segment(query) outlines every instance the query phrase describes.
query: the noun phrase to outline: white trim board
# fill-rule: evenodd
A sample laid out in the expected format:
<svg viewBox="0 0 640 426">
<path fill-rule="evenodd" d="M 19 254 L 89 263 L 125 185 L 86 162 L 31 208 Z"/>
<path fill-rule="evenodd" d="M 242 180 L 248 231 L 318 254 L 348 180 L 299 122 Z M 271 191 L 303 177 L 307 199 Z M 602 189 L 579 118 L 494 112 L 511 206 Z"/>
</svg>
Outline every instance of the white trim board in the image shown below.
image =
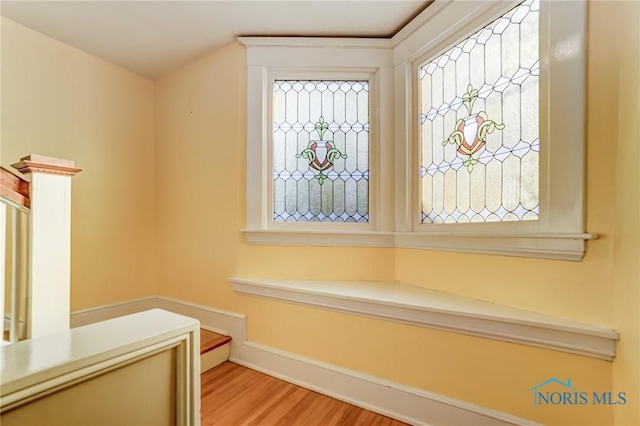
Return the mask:
<svg viewBox="0 0 640 426">
<path fill-rule="evenodd" d="M 131 315 L 26 340 L 2 347 L 0 355 L 3 361 L 0 373 L 2 397 L 0 403 L 1 411 L 8 411 L 70 386 L 87 381 L 94 377 L 165 351 L 176 350 L 176 355 L 172 357 L 175 374 L 174 387 L 175 425 L 200 425 L 200 367 L 198 321 L 184 316 L 157 309 Z"/>
<path fill-rule="evenodd" d="M 512 307 L 490 303 L 467 297 L 445 293 L 397 282 L 282 280 L 235 278 L 229 278 L 235 293 L 327 309 L 334 311 L 486 338 L 538 347 L 611 361 L 615 356 L 618 333 L 605 328 Z"/>
<path fill-rule="evenodd" d="M 489 235 L 476 233 L 446 232 L 418 233 L 420 232 L 336 231 L 269 229 L 241 229 L 248 244 L 255 245 L 286 246 L 374 247 L 406 248 L 475 253 L 521 257 L 542 258 L 571 261 L 581 261 L 585 252 L 585 241 L 597 239 L 599 235 L 590 233 L 545 234 L 536 233 L 502 234 Z"/>
<path fill-rule="evenodd" d="M 197 304 L 160 296 L 153 296 L 72 312 L 72 323 L 91 320 L 100 321 L 118 316 L 119 312 L 139 307 L 145 310 L 150 305 L 198 319 L 202 327 L 232 336 L 231 361 L 239 364 L 326 395 L 413 425 L 482 426 L 503 426 L 507 425 L 534 426 L 539 425 L 529 420 L 498 411 L 484 408 L 469 403 L 393 382 L 258 344 L 246 340 L 246 316 Z"/>
<path fill-rule="evenodd" d="M 328 396 L 413 425 L 482 426 L 499 426 L 510 425 L 533 426 L 539 424 L 532 421 L 494 410 L 488 409 L 438 394 L 399 384 L 373 376 L 368 375 L 251 342 L 245 342 L 238 353 L 232 353 L 230 361 Z"/>
<path fill-rule="evenodd" d="M 78 327 L 98 322 L 109 320 L 118 317 L 156 308 L 158 308 L 157 297 L 151 296 L 152 297 L 137 298 L 91 308 L 74 311 L 71 314 L 70 323 L 72 328 Z"/>
<path fill-rule="evenodd" d="M 198 319 L 201 323 L 201 327 L 219 334 L 231 336 L 231 354 L 238 350 L 240 346 L 246 341 L 246 317 L 245 315 L 217 309 L 203 305 L 183 301 L 176 299 L 159 296 L 157 298 L 158 307 L 173 312 L 192 317 Z"/>
<path fill-rule="evenodd" d="M 201 323 L 201 328 L 220 334 L 232 336 L 231 345 L 232 349 L 246 340 L 245 333 L 245 316 L 231 312 L 225 311 L 202 305 L 160 296 L 152 296 L 136 299 L 132 299 L 101 306 L 71 312 L 71 327 L 77 327 L 151 309 L 158 308 L 198 319 Z"/>
</svg>

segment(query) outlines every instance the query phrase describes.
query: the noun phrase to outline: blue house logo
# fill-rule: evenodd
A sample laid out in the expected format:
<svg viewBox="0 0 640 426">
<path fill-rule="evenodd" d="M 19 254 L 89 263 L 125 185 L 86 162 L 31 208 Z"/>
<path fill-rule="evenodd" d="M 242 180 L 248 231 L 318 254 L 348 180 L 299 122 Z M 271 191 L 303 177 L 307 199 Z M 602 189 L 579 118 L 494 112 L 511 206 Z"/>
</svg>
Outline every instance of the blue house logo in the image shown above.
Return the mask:
<svg viewBox="0 0 640 426">
<path fill-rule="evenodd" d="M 627 401 L 626 396 L 626 392 L 619 392 L 615 394 L 612 392 L 593 392 L 579 391 L 573 387 L 570 379 L 563 381 L 553 377 L 538 384 L 527 391 L 533 391 L 533 404 L 535 408 L 541 405 L 549 405 L 553 406 L 562 405 L 585 405 L 589 404 L 598 405 L 624 405 Z"/>
<path fill-rule="evenodd" d="M 571 384 L 571 380 L 569 379 L 565 382 L 562 381 L 556 378 L 551 378 L 532 387 L 529 391 L 533 391 L 534 395 L 534 408 L 541 404 L 561 405 L 565 405 L 564 401 L 570 399 L 573 394 L 579 393 Z M 553 383 L 556 383 L 567 389 L 563 392 L 545 392 L 540 389 Z"/>
</svg>

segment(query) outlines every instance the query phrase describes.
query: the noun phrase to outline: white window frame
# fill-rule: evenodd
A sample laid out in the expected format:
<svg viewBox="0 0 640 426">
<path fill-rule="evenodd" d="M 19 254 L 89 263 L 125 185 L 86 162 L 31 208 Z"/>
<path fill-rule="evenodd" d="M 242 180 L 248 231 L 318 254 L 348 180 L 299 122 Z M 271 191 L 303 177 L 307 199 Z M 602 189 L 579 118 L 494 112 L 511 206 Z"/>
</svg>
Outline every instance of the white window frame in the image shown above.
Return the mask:
<svg viewBox="0 0 640 426">
<path fill-rule="evenodd" d="M 275 38 L 263 37 L 239 38 L 247 48 L 247 228 L 243 230 L 250 244 L 402 247 L 580 261 L 584 254 L 586 240 L 598 237 L 584 230 L 586 71 L 586 1 L 540 1 L 540 211 L 538 220 L 526 221 L 458 224 L 419 224 L 417 109 L 417 69 L 424 61 L 437 56 L 517 5 L 522 1 L 479 1 L 437 0 L 390 39 Z M 370 224 L 366 227 L 334 223 L 273 224 L 270 201 L 272 181 L 270 157 L 266 151 L 272 131 L 269 109 L 274 77 L 286 78 L 287 73 L 347 73 L 356 71 L 374 73 L 377 86 L 377 101 L 370 100 L 370 119 L 378 124 L 370 139 Z"/>
<path fill-rule="evenodd" d="M 243 230 L 248 242 L 254 244 L 285 245 L 374 246 L 392 246 L 393 206 L 380 201 L 392 198 L 393 184 L 393 73 L 392 53 L 387 40 L 287 38 L 240 37 L 240 41 L 247 47 L 247 227 Z M 272 148 L 273 126 L 273 89 L 275 80 L 342 80 L 369 80 L 369 219 L 367 223 L 279 222 L 273 221 L 273 170 Z"/>
<path fill-rule="evenodd" d="M 421 224 L 418 219 L 419 209 L 417 95 L 417 69 L 424 61 L 437 56 L 516 6 L 522 1 L 436 1 L 394 37 L 394 61 L 396 68 L 396 88 L 403 86 L 407 90 L 396 90 L 396 132 L 397 136 L 396 159 L 396 212 L 403 212 L 396 215 L 396 246 L 403 247 L 573 260 L 582 260 L 585 241 L 596 236 L 584 232 L 584 177 L 586 86 L 586 1 L 540 1 L 540 211 L 538 220 L 526 221 L 458 224 Z"/>
</svg>

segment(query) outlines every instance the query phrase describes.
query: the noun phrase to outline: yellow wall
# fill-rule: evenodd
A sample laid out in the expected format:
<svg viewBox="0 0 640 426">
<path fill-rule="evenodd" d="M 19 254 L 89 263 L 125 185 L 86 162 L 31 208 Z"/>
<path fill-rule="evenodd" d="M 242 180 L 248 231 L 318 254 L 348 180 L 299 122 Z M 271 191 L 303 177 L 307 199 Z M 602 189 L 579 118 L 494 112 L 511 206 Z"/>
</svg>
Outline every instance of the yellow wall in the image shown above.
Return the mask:
<svg viewBox="0 0 640 426">
<path fill-rule="evenodd" d="M 616 165 L 616 183 L 615 211 L 613 281 L 614 307 L 613 327 L 622 335 L 617 356 L 613 366 L 613 388 L 627 391 L 634 404 L 616 407 L 615 414 L 615 424 L 626 425 L 640 425 L 640 410 L 638 402 L 640 397 L 640 221 L 640 151 L 639 147 L 640 135 L 640 1 L 619 3 L 616 8 L 594 7 L 594 13 L 610 14 L 611 18 L 617 25 L 609 30 L 615 43 L 619 71 L 610 80 L 611 86 L 618 89 L 617 106 L 614 101 L 608 104 L 617 108 L 617 120 L 612 120 L 609 125 L 617 128 L 618 143 Z"/>
<path fill-rule="evenodd" d="M 78 166 L 86 169 L 72 180 L 72 306 L 74 310 L 155 294 L 154 243 L 154 85 L 151 81 L 3 18 L 1 24 L 1 164 L 7 168 L 23 156 L 33 153 L 74 160 Z"/>
<path fill-rule="evenodd" d="M 612 389 L 612 363 L 538 349 L 402 325 L 236 295 L 230 289 L 227 276 L 259 276 L 277 278 L 356 279 L 395 279 L 605 326 L 614 326 L 612 281 L 615 213 L 611 207 L 615 202 L 616 151 L 610 123 L 617 120 L 616 110 L 609 107 L 618 97 L 609 84 L 610 75 L 616 72 L 616 52 L 609 48 L 610 17 L 605 14 L 590 13 L 589 101 L 587 230 L 601 234 L 601 239 L 589 243 L 587 257 L 580 263 L 401 249 L 266 247 L 248 246 L 239 230 L 245 225 L 245 49 L 239 44 L 229 45 L 166 76 L 157 82 L 157 168 L 163 172 L 158 181 L 158 225 L 160 230 L 159 287 L 161 294 L 247 314 L 249 339 L 269 346 L 515 414 L 549 424 L 612 424 L 614 408 L 605 406 L 533 407 L 529 388 L 551 377 L 568 378 L 581 390 L 604 392 Z M 329 267 L 316 270 L 317 258 Z M 627 405 L 628 410 L 637 409 L 637 399 Z"/>
<path fill-rule="evenodd" d="M 589 243 L 586 258 L 580 263 L 400 249 L 248 247 L 240 230 L 245 224 L 246 61 L 244 47 L 234 42 L 161 78 L 153 83 L 11 23 L 3 26 L 2 139 L 3 166 L 28 151 L 69 158 L 88 169 L 74 180 L 73 289 L 74 309 L 154 293 L 248 314 L 248 339 L 276 348 L 550 424 L 593 425 L 638 424 L 638 252 L 638 173 L 631 155 L 637 155 L 637 103 L 618 95 L 617 88 L 637 84 L 637 59 L 622 61 L 638 42 L 611 49 L 617 34 L 637 35 L 631 10 L 621 12 L 604 2 L 592 2 L 589 20 L 587 230 L 601 234 L 601 239 Z M 528 347 L 235 295 L 226 279 L 231 276 L 334 279 L 394 279 L 610 327 L 621 331 L 620 354 L 614 363 Z M 533 407 L 530 387 L 550 377 L 568 378 L 583 391 L 629 391 L 629 403 L 623 407 Z M 323 259 L 324 269 L 316 270 L 316 259 Z M 617 76 L 621 61 L 625 64 L 618 84 Z"/>
</svg>

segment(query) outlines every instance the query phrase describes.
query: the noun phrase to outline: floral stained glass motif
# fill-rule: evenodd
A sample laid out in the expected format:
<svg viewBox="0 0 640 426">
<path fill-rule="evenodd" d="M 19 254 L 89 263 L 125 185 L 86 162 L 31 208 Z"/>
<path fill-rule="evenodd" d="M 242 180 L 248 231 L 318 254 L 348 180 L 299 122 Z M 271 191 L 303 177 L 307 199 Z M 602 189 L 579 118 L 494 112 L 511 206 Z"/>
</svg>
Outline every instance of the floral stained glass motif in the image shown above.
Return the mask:
<svg viewBox="0 0 640 426">
<path fill-rule="evenodd" d="M 325 122 L 322 116 L 315 126 L 315 130 L 318 132 L 319 140 L 311 140 L 306 148 L 301 153 L 296 155 L 296 158 L 303 157 L 309 160 L 309 166 L 319 172 L 316 176 L 316 178 L 321 186 L 328 177 L 323 172 L 334 166 L 334 161 L 338 158 L 348 158 L 337 149 L 333 141 L 324 139 L 324 135 L 328 127 L 328 123 Z"/>
<path fill-rule="evenodd" d="M 437 57 L 422 64 L 419 68 L 419 120 L 421 223 L 452 223 L 537 220 L 539 212 L 539 73 L 538 32 L 539 0 L 527 0 L 504 15 Z"/>
<path fill-rule="evenodd" d="M 277 80 L 274 85 L 273 100 L 273 220 L 277 222 L 369 222 L 369 81 L 325 80 Z"/>
</svg>

